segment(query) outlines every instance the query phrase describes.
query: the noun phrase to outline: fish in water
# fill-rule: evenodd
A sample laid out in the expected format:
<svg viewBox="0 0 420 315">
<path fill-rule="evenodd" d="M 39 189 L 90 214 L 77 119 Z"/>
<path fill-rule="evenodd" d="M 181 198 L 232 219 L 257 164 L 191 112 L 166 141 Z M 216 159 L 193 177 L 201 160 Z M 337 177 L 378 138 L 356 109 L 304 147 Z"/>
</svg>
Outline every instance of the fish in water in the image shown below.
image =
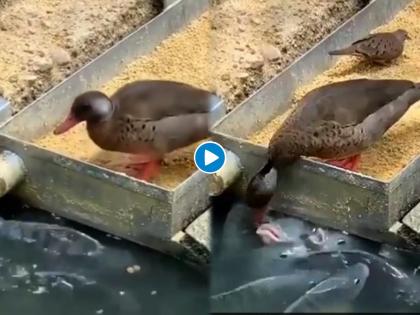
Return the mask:
<svg viewBox="0 0 420 315">
<path fill-rule="evenodd" d="M 303 312 L 321 312 L 327 308 L 331 308 L 335 306 L 339 307 L 356 299 L 364 287 L 368 277 L 369 277 L 369 268 L 366 264 L 358 263 L 340 271 L 316 285 L 285 309 L 284 313 Z"/>
<path fill-rule="evenodd" d="M 27 243 L 51 253 L 58 255 L 83 256 L 97 256 L 103 252 L 104 247 L 96 240 L 84 233 L 70 228 L 57 225 L 37 222 L 26 222 L 0 219 L 0 237 L 7 239 Z"/>
<path fill-rule="evenodd" d="M 311 281 L 320 282 L 328 276 L 328 272 L 313 270 L 302 270 L 296 271 L 291 274 L 270 276 L 248 282 L 233 289 L 216 294 L 211 296 L 211 311 L 214 312 L 265 312 L 278 311 L 283 309 L 292 301 L 300 295 L 302 291 L 305 292 L 310 286 Z M 278 298 L 282 296 L 285 298 Z"/>
<path fill-rule="evenodd" d="M 139 170 L 138 178 L 147 181 L 158 175 L 160 167 L 160 162 L 166 154 L 180 148 L 185 147 L 208 137 L 211 124 L 216 119 L 215 115 L 219 113 L 221 99 L 211 92 L 182 83 L 173 81 L 154 80 L 134 81 L 122 87 L 109 97 L 100 91 L 88 91 L 75 98 L 67 117 L 53 132 L 57 135 L 64 133 L 79 123 L 85 121 L 87 122 L 87 131 L 90 138 L 97 146 L 104 150 L 129 154 L 131 162 L 123 167 Z"/>
</svg>

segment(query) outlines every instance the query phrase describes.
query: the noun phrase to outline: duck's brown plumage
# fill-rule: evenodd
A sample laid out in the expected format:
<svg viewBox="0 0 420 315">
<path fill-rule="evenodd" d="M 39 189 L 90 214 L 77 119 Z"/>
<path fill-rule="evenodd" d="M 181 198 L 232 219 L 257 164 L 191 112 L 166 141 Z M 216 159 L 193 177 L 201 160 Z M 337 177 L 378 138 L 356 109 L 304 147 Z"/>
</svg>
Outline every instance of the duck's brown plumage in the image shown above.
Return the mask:
<svg viewBox="0 0 420 315">
<path fill-rule="evenodd" d="M 86 121 L 88 134 L 93 142 L 104 150 L 126 153 L 131 154 L 130 163 L 124 167 L 142 169 L 139 179 L 148 180 L 157 175 L 159 168 L 159 162 L 165 154 L 177 149 L 190 145 L 209 136 L 210 126 L 214 119 L 218 118 L 219 111 L 216 105 L 221 101 L 218 97 L 210 92 L 179 82 L 159 80 L 147 80 L 129 83 L 118 90 L 110 97 L 99 91 L 88 91 L 75 98 L 67 118 L 54 130 L 54 134 L 62 134 L 81 122 Z"/>
<path fill-rule="evenodd" d="M 393 124 L 397 122 L 408 109 L 420 96 L 418 91 L 392 102 L 405 92 L 413 88 L 415 83 L 407 80 L 377 80 L 359 79 L 325 85 L 310 92 L 301 100 L 296 108 L 272 137 L 269 144 L 269 156 L 270 160 L 282 163 L 303 156 L 311 156 L 326 159 L 339 159 L 348 157 L 359 153 L 379 139 Z"/>
<path fill-rule="evenodd" d="M 351 157 L 357 159 L 359 153 L 380 139 L 385 132 L 402 117 L 409 107 L 420 99 L 420 85 L 406 80 L 373 80 L 361 79 L 340 82 L 321 87 L 310 92 L 301 100 L 295 109 L 271 138 L 268 149 L 268 161 L 258 173 L 253 177 L 248 186 L 245 200 L 248 205 L 254 209 L 254 223 L 258 226 L 257 234 L 264 236 L 263 241 L 267 244 L 274 242 L 278 242 L 280 233 L 277 227 L 271 224 L 262 224 L 269 203 L 276 189 L 277 173 L 281 172 L 281 168 L 302 156 L 309 156 L 324 159 L 341 159 Z"/>
<path fill-rule="evenodd" d="M 210 104 L 216 96 L 210 92 L 182 83 L 170 81 L 155 81 L 151 80 L 133 82 L 123 87 L 110 97 L 114 110 L 109 119 L 98 121 L 87 121 L 87 130 L 92 140 L 103 149 L 131 153 L 138 153 L 144 151 L 153 151 L 160 155 L 203 139 L 209 136 L 209 121 Z"/>
</svg>

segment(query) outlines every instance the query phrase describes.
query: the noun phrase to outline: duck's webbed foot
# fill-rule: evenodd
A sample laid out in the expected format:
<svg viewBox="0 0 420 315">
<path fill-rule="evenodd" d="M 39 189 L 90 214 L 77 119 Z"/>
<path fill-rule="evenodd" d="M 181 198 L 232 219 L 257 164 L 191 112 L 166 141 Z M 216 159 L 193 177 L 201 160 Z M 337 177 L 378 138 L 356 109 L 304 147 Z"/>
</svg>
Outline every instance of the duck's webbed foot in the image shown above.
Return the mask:
<svg viewBox="0 0 420 315">
<path fill-rule="evenodd" d="M 265 215 L 267 211 L 267 207 L 259 209 L 254 209 L 254 223 L 257 228 L 256 233 L 264 244 L 265 245 L 271 245 L 282 242 L 286 239 L 286 237 L 281 228 L 277 224 L 270 223 L 265 220 Z"/>
<path fill-rule="evenodd" d="M 338 160 L 328 160 L 327 163 L 341 168 L 346 169 L 353 171 L 357 171 L 358 166 L 361 158 L 360 154 L 344 159 Z"/>
</svg>

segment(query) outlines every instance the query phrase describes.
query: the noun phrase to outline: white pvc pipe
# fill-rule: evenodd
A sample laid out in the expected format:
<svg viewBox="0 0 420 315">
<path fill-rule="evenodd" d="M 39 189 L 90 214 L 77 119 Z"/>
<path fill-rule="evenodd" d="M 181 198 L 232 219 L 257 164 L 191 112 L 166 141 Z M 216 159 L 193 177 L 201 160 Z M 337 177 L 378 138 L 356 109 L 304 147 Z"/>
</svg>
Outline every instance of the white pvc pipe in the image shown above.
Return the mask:
<svg viewBox="0 0 420 315">
<path fill-rule="evenodd" d="M 8 193 L 12 189 L 24 178 L 25 172 L 24 164 L 21 158 L 17 155 L 12 152 L 8 151 L 2 151 L 0 154 L 0 197 L 1 197 Z"/>
<path fill-rule="evenodd" d="M 229 150 L 225 150 L 226 154 L 226 160 L 224 165 L 222 169 L 215 173 L 210 176 L 212 176 L 210 184 L 210 196 L 215 196 L 219 195 L 231 185 L 232 185 L 237 178 L 241 175 L 242 170 L 242 166 L 239 157 L 235 154 Z"/>
</svg>

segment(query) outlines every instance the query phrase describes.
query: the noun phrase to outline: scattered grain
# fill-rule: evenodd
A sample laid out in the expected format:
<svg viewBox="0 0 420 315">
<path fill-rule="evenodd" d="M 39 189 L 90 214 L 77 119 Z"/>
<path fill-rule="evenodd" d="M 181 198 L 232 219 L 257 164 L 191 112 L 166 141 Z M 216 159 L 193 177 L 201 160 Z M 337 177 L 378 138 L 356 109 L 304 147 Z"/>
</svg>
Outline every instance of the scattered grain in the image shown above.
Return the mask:
<svg viewBox="0 0 420 315">
<path fill-rule="evenodd" d="M 294 101 L 300 99 L 308 92 L 318 87 L 334 82 L 359 78 L 382 79 L 406 79 L 418 82 L 420 77 L 420 24 L 416 22 L 420 19 L 420 1 L 415 1 L 401 12 L 388 24 L 378 28 L 375 32 L 384 31 L 391 31 L 401 28 L 407 30 L 412 39 L 406 42 L 405 50 L 403 56 L 396 61 L 390 66 L 386 67 L 370 65 L 354 57 L 342 57 L 337 65 L 317 77 L 309 84 L 304 86 L 296 91 Z M 419 154 L 420 150 L 420 109 L 417 102 L 403 117 L 400 121 L 391 128 L 379 142 L 364 152 L 361 159 L 360 172 L 367 175 L 386 181 L 390 180 Z M 272 135 L 286 117 L 287 113 L 276 118 L 267 125 L 264 129 L 259 131 L 250 137 L 251 141 L 262 144 L 267 144 Z"/>
<path fill-rule="evenodd" d="M 109 95 L 125 84 L 135 80 L 148 79 L 163 79 L 180 81 L 213 91 L 223 96 L 230 110 L 242 101 L 254 90 L 262 85 L 289 64 L 293 59 L 302 54 L 360 8 L 363 1 L 357 0 L 346 1 L 342 0 L 333 1 L 303 0 L 229 0 L 222 2 L 193 22 L 186 28 L 163 42 L 150 55 L 140 58 L 128 66 L 114 79 L 101 88 Z M 70 132 L 62 136 L 49 135 L 38 141 L 39 145 L 66 155 L 119 171 L 128 172 L 109 165 L 121 158 L 113 153 L 105 152 L 96 147 L 87 137 L 84 125 L 80 125 Z M 152 182 L 167 188 L 174 188 L 194 172 L 193 155 L 195 144 L 187 148 L 171 153 L 166 157 L 161 174 Z M 269 47 L 269 52 L 265 52 L 268 62 L 264 62 L 264 57 L 260 51 L 260 47 Z M 278 48 L 289 47 L 284 55 L 279 56 Z M 294 42 L 300 43 L 292 48 Z"/>
<path fill-rule="evenodd" d="M 77 0 L 73 1 L 59 0 L 0 0 L 0 75 L 5 96 L 9 99 L 15 111 L 21 109 L 50 88 L 62 80 L 84 64 L 101 53 L 119 39 L 158 13 L 158 7 L 155 0 L 127 0 L 117 2 L 113 0 Z M 37 77 L 37 84 L 31 89 L 27 89 L 27 82 L 23 78 L 28 75 Z"/>
</svg>

